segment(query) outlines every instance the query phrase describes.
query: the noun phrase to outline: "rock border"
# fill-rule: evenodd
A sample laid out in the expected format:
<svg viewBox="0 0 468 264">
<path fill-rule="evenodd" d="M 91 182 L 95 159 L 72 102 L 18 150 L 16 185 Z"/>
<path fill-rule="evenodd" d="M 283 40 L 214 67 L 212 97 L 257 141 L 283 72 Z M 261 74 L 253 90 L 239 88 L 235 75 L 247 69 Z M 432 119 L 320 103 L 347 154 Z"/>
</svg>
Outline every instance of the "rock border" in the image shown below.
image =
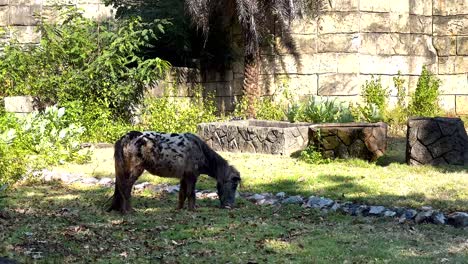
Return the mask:
<svg viewBox="0 0 468 264">
<path fill-rule="evenodd" d="M 323 212 L 339 212 L 347 215 L 369 217 L 385 217 L 397 219 L 399 224 L 408 223 L 414 223 L 418 224 L 429 223 L 439 225 L 450 225 L 459 228 L 464 228 L 468 227 L 468 212 L 456 212 L 448 214 L 436 210 L 429 206 L 422 207 L 418 210 L 412 208 L 398 207 L 386 207 L 379 205 L 369 205 L 336 200 L 318 196 L 312 196 L 305 198 L 299 195 L 288 195 L 284 192 L 279 192 L 275 194 L 269 193 L 239 193 L 235 196 L 241 197 L 257 205 L 264 206 L 278 206 L 284 204 L 294 204 L 299 205 L 303 208 L 309 208 L 319 210 Z M 93 177 L 86 177 L 80 174 L 63 173 L 59 173 L 47 170 L 42 170 L 33 174 L 46 182 L 58 180 L 66 184 L 78 183 L 90 185 L 97 185 L 111 188 L 114 184 L 114 179 L 107 177 L 98 179 Z M 143 182 L 138 184 L 134 185 L 134 190 L 143 190 L 148 189 L 156 193 L 167 192 L 165 193 L 174 194 L 179 191 L 179 185 L 172 185 L 162 184 L 154 185 L 148 182 Z M 217 193 L 209 190 L 196 190 L 196 197 L 199 199 L 218 199 Z"/>
</svg>

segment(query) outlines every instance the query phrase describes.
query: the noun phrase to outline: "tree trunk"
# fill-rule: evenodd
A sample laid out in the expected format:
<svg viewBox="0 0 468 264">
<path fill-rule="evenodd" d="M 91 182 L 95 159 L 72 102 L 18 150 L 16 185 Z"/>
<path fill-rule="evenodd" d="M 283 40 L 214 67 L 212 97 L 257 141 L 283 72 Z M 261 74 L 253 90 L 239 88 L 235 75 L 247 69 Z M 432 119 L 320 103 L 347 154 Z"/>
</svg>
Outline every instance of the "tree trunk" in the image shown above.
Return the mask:
<svg viewBox="0 0 468 264">
<path fill-rule="evenodd" d="M 243 89 L 243 93 L 247 100 L 248 105 L 247 112 L 247 118 L 256 118 L 256 111 L 255 106 L 260 96 L 259 85 L 258 86 L 259 76 L 259 54 L 258 52 L 253 55 L 249 55 L 245 56 L 244 61 L 244 74 Z"/>
</svg>

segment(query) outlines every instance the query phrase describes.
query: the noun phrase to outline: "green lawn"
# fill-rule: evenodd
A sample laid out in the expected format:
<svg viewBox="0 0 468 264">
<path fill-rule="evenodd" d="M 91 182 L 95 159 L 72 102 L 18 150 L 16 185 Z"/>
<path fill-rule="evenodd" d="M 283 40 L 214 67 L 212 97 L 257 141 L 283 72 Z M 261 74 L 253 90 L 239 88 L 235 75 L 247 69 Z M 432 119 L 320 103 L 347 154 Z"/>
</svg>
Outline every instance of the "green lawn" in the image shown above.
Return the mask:
<svg viewBox="0 0 468 264">
<path fill-rule="evenodd" d="M 9 193 L 9 197 L 1 202 L 6 207 L 0 218 L 0 256 L 7 256 L 25 263 L 36 261 L 40 263 L 249 263 L 337 263 L 465 263 L 468 258 L 468 230 L 456 229 L 449 226 L 397 224 L 393 219 L 351 217 L 337 214 L 321 214 L 316 211 L 303 209 L 298 206 L 262 207 L 241 200 L 235 210 L 217 209 L 218 201 L 199 200 L 200 207 L 196 212 L 176 211 L 176 195 L 161 194 L 157 195 L 146 192 L 136 193 L 134 201 L 136 210 L 132 215 L 122 216 L 116 213 L 105 213 L 101 207 L 112 190 L 103 188 L 93 188 L 76 185 L 64 186 L 57 184 L 33 184 L 21 186 Z"/>
<path fill-rule="evenodd" d="M 15 186 L 0 202 L 0 255 L 16 259 L 21 262 L 58 263 L 249 263 L 375 263 L 465 263 L 468 258 L 468 229 L 457 229 L 450 226 L 399 224 L 392 218 L 354 217 L 333 213 L 325 214 L 295 205 L 258 206 L 239 198 L 235 210 L 218 210 L 218 200 L 198 200 L 199 208 L 196 212 L 175 211 L 177 195 L 151 193 L 147 190 L 134 193 L 134 213 L 126 216 L 105 212 L 103 206 L 113 190 L 105 187 L 92 187 L 75 184 L 66 186 L 59 183 L 30 183 Z M 386 156 L 374 164 L 356 160 L 337 162 L 321 165 L 309 165 L 289 157 L 264 155 L 220 153 L 240 170 L 243 180 L 241 192 L 285 192 L 289 194 L 322 195 L 330 198 L 390 206 L 409 206 L 417 208 L 423 205 L 429 205 L 446 212 L 457 210 L 468 211 L 468 168 L 458 167 L 435 168 L 431 167 L 410 167 L 404 164 L 404 145 L 401 140 L 392 140 Z M 91 163 L 84 165 L 67 164 L 54 169 L 97 177 L 113 177 L 112 149 L 97 149 Z M 140 180 L 155 183 L 178 183 L 174 181 L 144 174 Z M 214 190 L 215 182 L 203 175 L 197 188 Z"/>
<path fill-rule="evenodd" d="M 293 158 L 281 156 L 250 154 L 220 153 L 240 170 L 243 181 L 241 191 L 258 193 L 267 192 L 275 193 L 283 191 L 289 194 L 300 194 L 307 197 L 311 195 L 319 195 L 331 198 L 379 205 L 394 206 L 405 206 L 417 208 L 428 205 L 446 212 L 450 212 L 459 210 L 468 211 L 468 167 L 448 167 L 438 168 L 427 166 L 411 167 L 404 164 L 404 158 L 405 142 L 400 139 L 394 139 L 390 141 L 388 153 L 375 164 L 357 160 L 336 162 L 320 165 L 310 165 Z M 113 177 L 113 149 L 97 149 L 92 162 L 86 165 L 73 165 L 68 164 L 56 170 L 77 172 L 96 177 Z M 155 183 L 163 182 L 177 184 L 175 180 L 156 177 L 146 173 L 139 180 Z M 198 188 L 205 189 L 215 189 L 215 182 L 206 176 L 202 176 L 199 183 Z"/>
</svg>

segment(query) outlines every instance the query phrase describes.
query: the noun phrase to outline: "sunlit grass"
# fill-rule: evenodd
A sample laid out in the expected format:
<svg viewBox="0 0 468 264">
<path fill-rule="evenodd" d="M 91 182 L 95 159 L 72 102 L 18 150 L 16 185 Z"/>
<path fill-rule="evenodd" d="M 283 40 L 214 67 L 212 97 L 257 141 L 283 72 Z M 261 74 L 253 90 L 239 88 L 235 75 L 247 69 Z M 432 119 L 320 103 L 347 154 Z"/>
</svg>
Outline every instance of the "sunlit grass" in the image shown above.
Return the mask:
<svg viewBox="0 0 468 264">
<path fill-rule="evenodd" d="M 370 163 L 360 160 L 336 161 L 329 164 L 311 165 L 290 157 L 270 155 L 220 152 L 222 156 L 239 169 L 242 177 L 241 191 L 259 193 L 270 192 L 275 193 L 283 191 L 289 194 L 298 194 L 306 196 L 314 195 L 325 196 L 330 198 L 391 206 L 402 206 L 417 207 L 429 205 L 448 212 L 458 210 L 468 211 L 468 168 L 458 167 L 451 167 L 439 168 L 427 166 L 414 167 L 403 164 L 404 158 L 404 145 L 401 141 L 390 145 L 387 155 L 376 163 Z M 84 174 L 88 176 L 101 177 L 114 177 L 113 149 L 96 149 L 91 163 L 83 165 L 69 164 L 57 168 L 57 170 Z M 177 180 L 158 177 L 145 173 L 140 177 L 139 182 L 147 181 L 156 184 L 164 183 L 171 184 L 178 184 Z M 204 174 L 200 179 L 197 187 L 203 189 L 215 189 L 215 181 Z"/>
</svg>

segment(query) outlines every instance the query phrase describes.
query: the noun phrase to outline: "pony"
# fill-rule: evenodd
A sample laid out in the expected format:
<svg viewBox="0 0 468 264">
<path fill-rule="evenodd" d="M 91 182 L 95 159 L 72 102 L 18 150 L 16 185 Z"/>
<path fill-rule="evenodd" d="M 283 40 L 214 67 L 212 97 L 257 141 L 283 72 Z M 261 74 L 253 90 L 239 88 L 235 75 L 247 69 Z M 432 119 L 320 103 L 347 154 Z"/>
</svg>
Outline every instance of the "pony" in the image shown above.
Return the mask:
<svg viewBox="0 0 468 264">
<path fill-rule="evenodd" d="M 115 171 L 115 188 L 111 204 L 107 211 L 115 210 L 125 214 L 133 210 L 130 202 L 132 189 L 135 182 L 145 170 L 154 175 L 162 177 L 176 178 L 180 179 L 180 188 L 177 209 L 183 209 L 186 198 L 188 202 L 188 210 L 195 210 L 195 185 L 200 174 L 205 174 L 217 180 L 216 186 L 221 208 L 230 208 L 234 206 L 236 190 L 241 180 L 239 171 L 229 164 L 226 160 L 213 150 L 203 141 L 195 135 L 190 133 L 163 133 L 151 131 L 142 132 L 136 131 L 130 131 L 115 142 L 114 149 Z"/>
</svg>

